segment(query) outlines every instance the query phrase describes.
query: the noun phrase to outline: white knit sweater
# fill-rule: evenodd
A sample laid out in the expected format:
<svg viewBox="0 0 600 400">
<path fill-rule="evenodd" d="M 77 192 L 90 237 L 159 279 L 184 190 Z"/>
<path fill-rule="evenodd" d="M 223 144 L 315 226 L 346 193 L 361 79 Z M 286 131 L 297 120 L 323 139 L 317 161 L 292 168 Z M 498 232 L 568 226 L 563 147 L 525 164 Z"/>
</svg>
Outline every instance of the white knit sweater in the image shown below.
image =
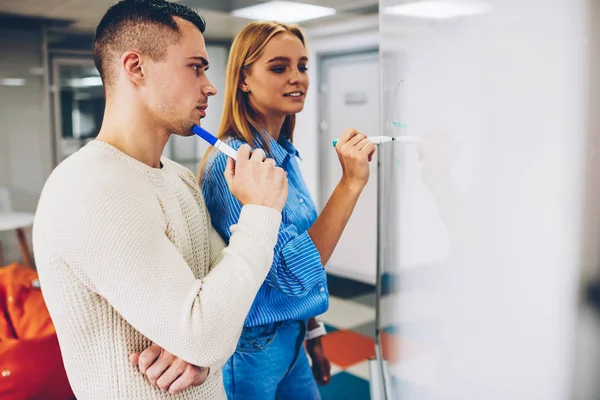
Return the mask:
<svg viewBox="0 0 600 400">
<path fill-rule="evenodd" d="M 33 236 L 34 251 L 45 300 L 56 329 L 68 377 L 78 399 L 226 399 L 221 376 L 221 367 L 234 351 L 247 313 L 271 265 L 281 217 L 278 211 L 266 207 L 244 206 L 238 223 L 232 227 L 231 243 L 227 248 L 211 225 L 201 194 L 190 171 L 166 158 L 162 160 L 163 168 L 152 168 L 126 155 L 107 143 L 94 140 L 58 166 L 45 184 L 36 214 Z M 144 350 L 153 343 L 195 365 L 211 367 L 210 375 L 203 385 L 189 388 L 175 396 L 157 389 L 128 361 L 130 353 Z"/>
</svg>

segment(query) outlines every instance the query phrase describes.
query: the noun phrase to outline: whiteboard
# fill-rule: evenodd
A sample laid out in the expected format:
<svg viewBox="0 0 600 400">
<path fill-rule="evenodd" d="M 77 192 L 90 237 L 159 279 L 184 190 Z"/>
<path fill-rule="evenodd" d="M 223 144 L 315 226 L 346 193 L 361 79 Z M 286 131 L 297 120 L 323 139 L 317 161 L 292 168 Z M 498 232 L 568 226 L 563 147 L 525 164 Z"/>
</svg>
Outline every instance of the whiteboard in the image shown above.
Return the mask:
<svg viewBox="0 0 600 400">
<path fill-rule="evenodd" d="M 410 135 L 427 139 L 420 145 L 396 143 L 384 153 L 384 229 L 388 234 L 383 242 L 386 273 L 394 275 L 399 283 L 396 291 L 382 300 L 384 312 L 383 323 L 391 333 L 383 343 L 387 348 L 395 399 L 569 399 L 572 376 L 572 353 L 580 262 L 584 164 L 588 133 L 588 3 L 580 0 L 423 1 L 419 2 L 380 0 L 382 95 L 381 124 L 386 136 Z"/>
</svg>

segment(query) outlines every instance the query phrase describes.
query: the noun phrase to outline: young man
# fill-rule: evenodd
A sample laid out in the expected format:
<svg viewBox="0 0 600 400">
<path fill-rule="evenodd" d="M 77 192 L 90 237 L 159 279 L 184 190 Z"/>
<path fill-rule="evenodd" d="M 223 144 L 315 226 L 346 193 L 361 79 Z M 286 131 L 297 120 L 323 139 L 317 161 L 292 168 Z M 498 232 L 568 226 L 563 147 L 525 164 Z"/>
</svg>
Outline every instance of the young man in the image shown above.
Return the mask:
<svg viewBox="0 0 600 400">
<path fill-rule="evenodd" d="M 244 206 L 227 249 L 211 225 L 201 194 L 190 171 L 160 156 L 171 133 L 190 137 L 192 126 L 205 116 L 208 98 L 217 92 L 205 74 L 209 63 L 203 35 L 205 21 L 187 7 L 159 0 L 124 0 L 110 8 L 97 27 L 93 57 L 103 80 L 106 96 L 106 110 L 98 138 L 59 165 L 48 179 L 41 196 L 34 225 L 34 249 L 45 300 L 54 322 L 70 383 L 77 398 L 112 399 L 142 399 L 172 397 L 159 386 L 183 399 L 225 399 L 220 369 L 234 351 L 248 310 L 270 267 L 287 193 L 286 174 L 266 159 L 263 150 L 252 151 L 246 146 L 238 151 L 236 164 L 229 160 L 225 173 L 230 190 Z M 177 360 L 162 372 L 160 386 L 150 383 L 128 356 L 156 344 Z"/>
</svg>

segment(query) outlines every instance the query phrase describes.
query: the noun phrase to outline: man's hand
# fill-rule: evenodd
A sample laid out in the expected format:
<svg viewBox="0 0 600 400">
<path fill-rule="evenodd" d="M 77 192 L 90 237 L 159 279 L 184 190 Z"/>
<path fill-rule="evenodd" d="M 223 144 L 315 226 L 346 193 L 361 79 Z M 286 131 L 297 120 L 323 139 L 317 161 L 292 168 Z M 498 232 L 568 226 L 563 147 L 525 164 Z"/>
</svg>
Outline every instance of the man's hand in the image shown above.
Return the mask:
<svg viewBox="0 0 600 400">
<path fill-rule="evenodd" d="M 325 354 L 320 337 L 319 337 L 306 341 L 306 347 L 309 355 L 312 361 L 312 369 L 314 377 L 317 383 L 322 386 L 326 385 L 330 382 L 331 374 L 331 368 L 330 363 Z"/>
<path fill-rule="evenodd" d="M 164 391 L 167 391 L 172 394 L 176 394 L 186 389 L 191 386 L 198 386 L 204 383 L 209 373 L 209 368 L 192 365 L 168 352 L 155 344 L 140 353 L 132 353 L 129 357 L 131 362 L 139 367 L 140 372 L 146 376 L 150 383 L 157 386 Z"/>
<path fill-rule="evenodd" d="M 224 175 L 231 193 L 244 205 L 253 204 L 273 208 L 281 212 L 287 200 L 288 194 L 288 181 L 285 172 L 282 168 L 276 167 L 275 161 L 271 158 L 267 159 L 264 150 L 260 149 L 252 151 L 248 145 L 244 144 L 239 149 L 237 153 L 237 160 L 235 164 L 231 158 L 228 159 L 226 168 Z"/>
</svg>

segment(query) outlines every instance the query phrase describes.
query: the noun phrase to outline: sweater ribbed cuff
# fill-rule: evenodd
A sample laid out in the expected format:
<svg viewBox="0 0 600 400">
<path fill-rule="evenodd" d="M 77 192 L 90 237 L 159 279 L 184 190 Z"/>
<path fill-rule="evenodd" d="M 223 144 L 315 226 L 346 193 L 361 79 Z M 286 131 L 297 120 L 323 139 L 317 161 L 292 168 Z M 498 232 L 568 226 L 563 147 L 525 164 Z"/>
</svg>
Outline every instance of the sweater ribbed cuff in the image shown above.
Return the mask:
<svg viewBox="0 0 600 400">
<path fill-rule="evenodd" d="M 270 235 L 274 234 L 277 235 L 278 233 L 282 218 L 281 213 L 275 209 L 269 207 L 254 205 L 244 205 L 242 208 L 238 222 L 238 225 L 245 226 L 262 233 Z M 273 238 L 276 242 L 277 237 Z"/>
</svg>

